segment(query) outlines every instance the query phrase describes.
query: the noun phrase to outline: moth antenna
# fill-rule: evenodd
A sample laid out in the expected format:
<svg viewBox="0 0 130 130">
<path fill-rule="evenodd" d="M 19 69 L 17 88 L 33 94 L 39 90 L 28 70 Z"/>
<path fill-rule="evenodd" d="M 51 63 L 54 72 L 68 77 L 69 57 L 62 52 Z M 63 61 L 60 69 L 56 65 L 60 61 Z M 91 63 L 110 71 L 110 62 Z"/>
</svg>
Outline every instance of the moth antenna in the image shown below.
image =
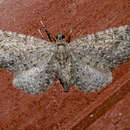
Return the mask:
<svg viewBox="0 0 130 130">
<path fill-rule="evenodd" d="M 72 33 L 72 28 L 70 28 L 68 37 L 67 41 L 69 44 L 71 39 Z"/>
<path fill-rule="evenodd" d="M 69 35 L 67 41 L 69 43 L 71 39 L 72 33 L 75 28 L 77 28 L 77 25 L 78 27 L 81 23 L 85 22 L 83 20 L 80 24 L 80 22 L 74 26 L 69 29 L 70 30 L 64 33 L 70 34 Z"/>
<path fill-rule="evenodd" d="M 38 31 L 42 38 L 43 39 L 45 39 L 40 29 L 36 30 Z"/>
<path fill-rule="evenodd" d="M 46 28 L 45 24 L 43 24 L 43 23 L 40 19 L 40 22 L 43 28 Z"/>
<path fill-rule="evenodd" d="M 70 28 L 70 32 L 68 33 L 72 34 L 73 30 L 74 29 Z"/>
<path fill-rule="evenodd" d="M 56 41 L 48 30 L 43 22 L 40 20 L 40 22 L 48 37 L 51 42 Z"/>
</svg>

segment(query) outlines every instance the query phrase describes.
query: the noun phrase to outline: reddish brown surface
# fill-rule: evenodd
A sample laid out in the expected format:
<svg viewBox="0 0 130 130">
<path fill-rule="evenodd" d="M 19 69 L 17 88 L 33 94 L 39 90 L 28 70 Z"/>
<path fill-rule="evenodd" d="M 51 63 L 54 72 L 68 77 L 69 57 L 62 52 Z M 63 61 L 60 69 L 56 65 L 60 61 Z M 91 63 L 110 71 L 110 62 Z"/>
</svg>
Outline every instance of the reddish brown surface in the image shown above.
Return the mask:
<svg viewBox="0 0 130 130">
<path fill-rule="evenodd" d="M 116 130 L 123 130 L 130 128 L 130 115 L 126 114 L 130 112 L 129 107 L 130 105 L 129 100 L 130 96 L 129 89 L 130 89 L 129 84 L 130 70 L 129 72 L 130 61 L 129 63 L 124 64 L 117 68 L 113 72 L 113 82 L 104 89 L 97 93 L 92 93 L 86 94 L 73 88 L 68 93 L 64 93 L 62 88 L 58 82 L 59 81 L 55 82 L 54 86 L 46 92 L 39 95 L 31 95 L 24 92 L 13 87 L 12 83 L 13 75 L 5 70 L 0 70 L 0 130 L 57 130 L 80 129 L 82 128 L 88 130 Z M 73 39 L 87 33 L 90 33 L 106 29 L 110 27 L 123 25 L 128 24 L 130 25 L 130 19 L 129 0 L 77 0 L 74 2 L 71 0 L 46 0 L 46 2 L 41 0 L 33 1 L 35 0 L 0 0 L 0 28 L 26 34 L 28 34 L 39 37 L 41 36 L 37 33 L 37 29 L 41 27 L 38 21 L 42 19 L 48 28 L 53 34 L 57 34 L 59 32 L 64 32 L 67 36 L 67 31 L 78 24 L 73 33 Z M 46 38 L 45 32 L 44 34 L 45 38 Z"/>
<path fill-rule="evenodd" d="M 130 121 L 130 92 L 124 96 L 122 100 L 120 100 L 117 104 L 113 105 L 111 109 L 107 110 L 109 111 L 107 112 L 101 117 L 94 122 L 91 126 L 86 129 L 87 130 L 96 130 L 98 127 L 98 130 L 130 130 L 130 123 L 129 125 Z"/>
</svg>

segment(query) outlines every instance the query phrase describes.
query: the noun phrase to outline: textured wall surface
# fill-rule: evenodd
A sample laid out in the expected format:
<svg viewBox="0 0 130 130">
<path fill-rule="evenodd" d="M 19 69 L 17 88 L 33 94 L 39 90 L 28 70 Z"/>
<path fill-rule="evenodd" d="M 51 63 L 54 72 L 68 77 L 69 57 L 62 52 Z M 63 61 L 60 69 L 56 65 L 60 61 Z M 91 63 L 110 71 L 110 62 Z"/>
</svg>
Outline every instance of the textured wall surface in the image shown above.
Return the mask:
<svg viewBox="0 0 130 130">
<path fill-rule="evenodd" d="M 99 92 L 86 94 L 74 88 L 71 88 L 70 92 L 64 94 L 63 90 L 58 81 L 55 82 L 52 88 L 45 92 L 38 95 L 32 95 L 28 94 L 21 90 L 14 88 L 12 84 L 13 74 L 5 70 L 0 69 L 0 130 L 66 130 L 71 129 L 102 130 L 125 130 L 130 129 L 130 113 L 130 104 L 129 100 L 130 96 L 130 83 L 129 85 L 130 69 L 129 71 L 130 62 L 128 62 L 113 70 L 112 70 L 114 79 L 112 83 L 105 88 Z M 70 28 L 74 27 L 73 35 L 72 40 L 86 34 L 104 30 L 110 27 L 125 25 L 127 24 L 130 25 L 130 1 L 128 0 L 60 0 L 36 0 L 38 1 L 30 0 L 0 0 L 0 29 L 3 29 L 35 36 L 40 37 L 39 33 L 37 31 L 38 28 L 42 28 L 39 22 L 42 19 L 50 31 L 54 36 L 59 32 L 63 32 L 66 36 Z M 44 37 L 47 39 L 46 35 L 47 34 L 43 33 Z"/>
</svg>

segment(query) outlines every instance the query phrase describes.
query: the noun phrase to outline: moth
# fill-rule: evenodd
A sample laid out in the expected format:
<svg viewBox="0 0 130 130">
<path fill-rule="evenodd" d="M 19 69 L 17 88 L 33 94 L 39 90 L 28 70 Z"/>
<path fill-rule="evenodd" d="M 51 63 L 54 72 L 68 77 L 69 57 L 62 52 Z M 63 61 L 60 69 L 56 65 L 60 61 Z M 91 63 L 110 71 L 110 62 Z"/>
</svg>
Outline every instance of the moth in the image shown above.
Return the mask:
<svg viewBox="0 0 130 130">
<path fill-rule="evenodd" d="M 130 58 L 130 25 L 127 25 L 108 29 L 104 31 L 86 35 L 79 38 L 70 42 L 72 31 L 66 41 L 64 34 L 60 33 L 54 39 L 47 29 L 45 25 L 40 21 L 47 34 L 50 41 L 47 41 L 43 39 L 36 38 L 32 36 L 28 36 L 23 34 L 18 34 L 14 32 L 0 30 L 0 68 L 4 68 L 14 73 L 13 85 L 17 88 L 19 88 L 29 93 L 34 94 L 42 92 L 47 90 L 47 88 L 52 86 L 53 82 L 58 78 L 62 85 L 65 92 L 69 92 L 69 89 L 72 85 L 81 90 L 85 92 L 89 92 L 96 91 L 104 87 L 112 81 L 112 75 L 111 70 L 124 62 L 128 61 Z M 39 30 L 40 34 L 42 32 Z"/>
</svg>

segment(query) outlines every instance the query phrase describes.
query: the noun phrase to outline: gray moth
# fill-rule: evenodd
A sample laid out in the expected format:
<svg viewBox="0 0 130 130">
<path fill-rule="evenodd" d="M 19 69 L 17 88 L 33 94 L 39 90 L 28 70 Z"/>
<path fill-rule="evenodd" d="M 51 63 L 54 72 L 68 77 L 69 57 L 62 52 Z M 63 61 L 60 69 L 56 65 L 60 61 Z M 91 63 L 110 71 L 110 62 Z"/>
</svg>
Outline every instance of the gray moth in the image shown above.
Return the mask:
<svg viewBox="0 0 130 130">
<path fill-rule="evenodd" d="M 53 82 L 58 78 L 63 87 L 65 92 L 68 92 L 70 87 L 72 85 L 81 90 L 85 92 L 89 92 L 96 91 L 104 87 L 112 81 L 112 74 L 110 70 L 127 61 L 130 59 L 130 26 L 128 25 L 107 29 L 107 30 L 91 34 L 86 35 L 74 40 L 69 43 L 70 37 L 65 41 L 65 36 L 60 33 L 57 35 L 55 40 L 51 36 L 43 24 L 43 28 L 44 28 L 50 40 L 51 41 L 47 41 L 43 39 L 36 38 L 32 36 L 28 36 L 23 34 L 18 34 L 14 32 L 0 30 L 0 68 L 4 68 L 14 73 L 13 85 L 17 88 L 19 88 L 29 93 L 34 94 L 39 93 L 46 90 L 47 88 L 52 86 Z"/>
</svg>

